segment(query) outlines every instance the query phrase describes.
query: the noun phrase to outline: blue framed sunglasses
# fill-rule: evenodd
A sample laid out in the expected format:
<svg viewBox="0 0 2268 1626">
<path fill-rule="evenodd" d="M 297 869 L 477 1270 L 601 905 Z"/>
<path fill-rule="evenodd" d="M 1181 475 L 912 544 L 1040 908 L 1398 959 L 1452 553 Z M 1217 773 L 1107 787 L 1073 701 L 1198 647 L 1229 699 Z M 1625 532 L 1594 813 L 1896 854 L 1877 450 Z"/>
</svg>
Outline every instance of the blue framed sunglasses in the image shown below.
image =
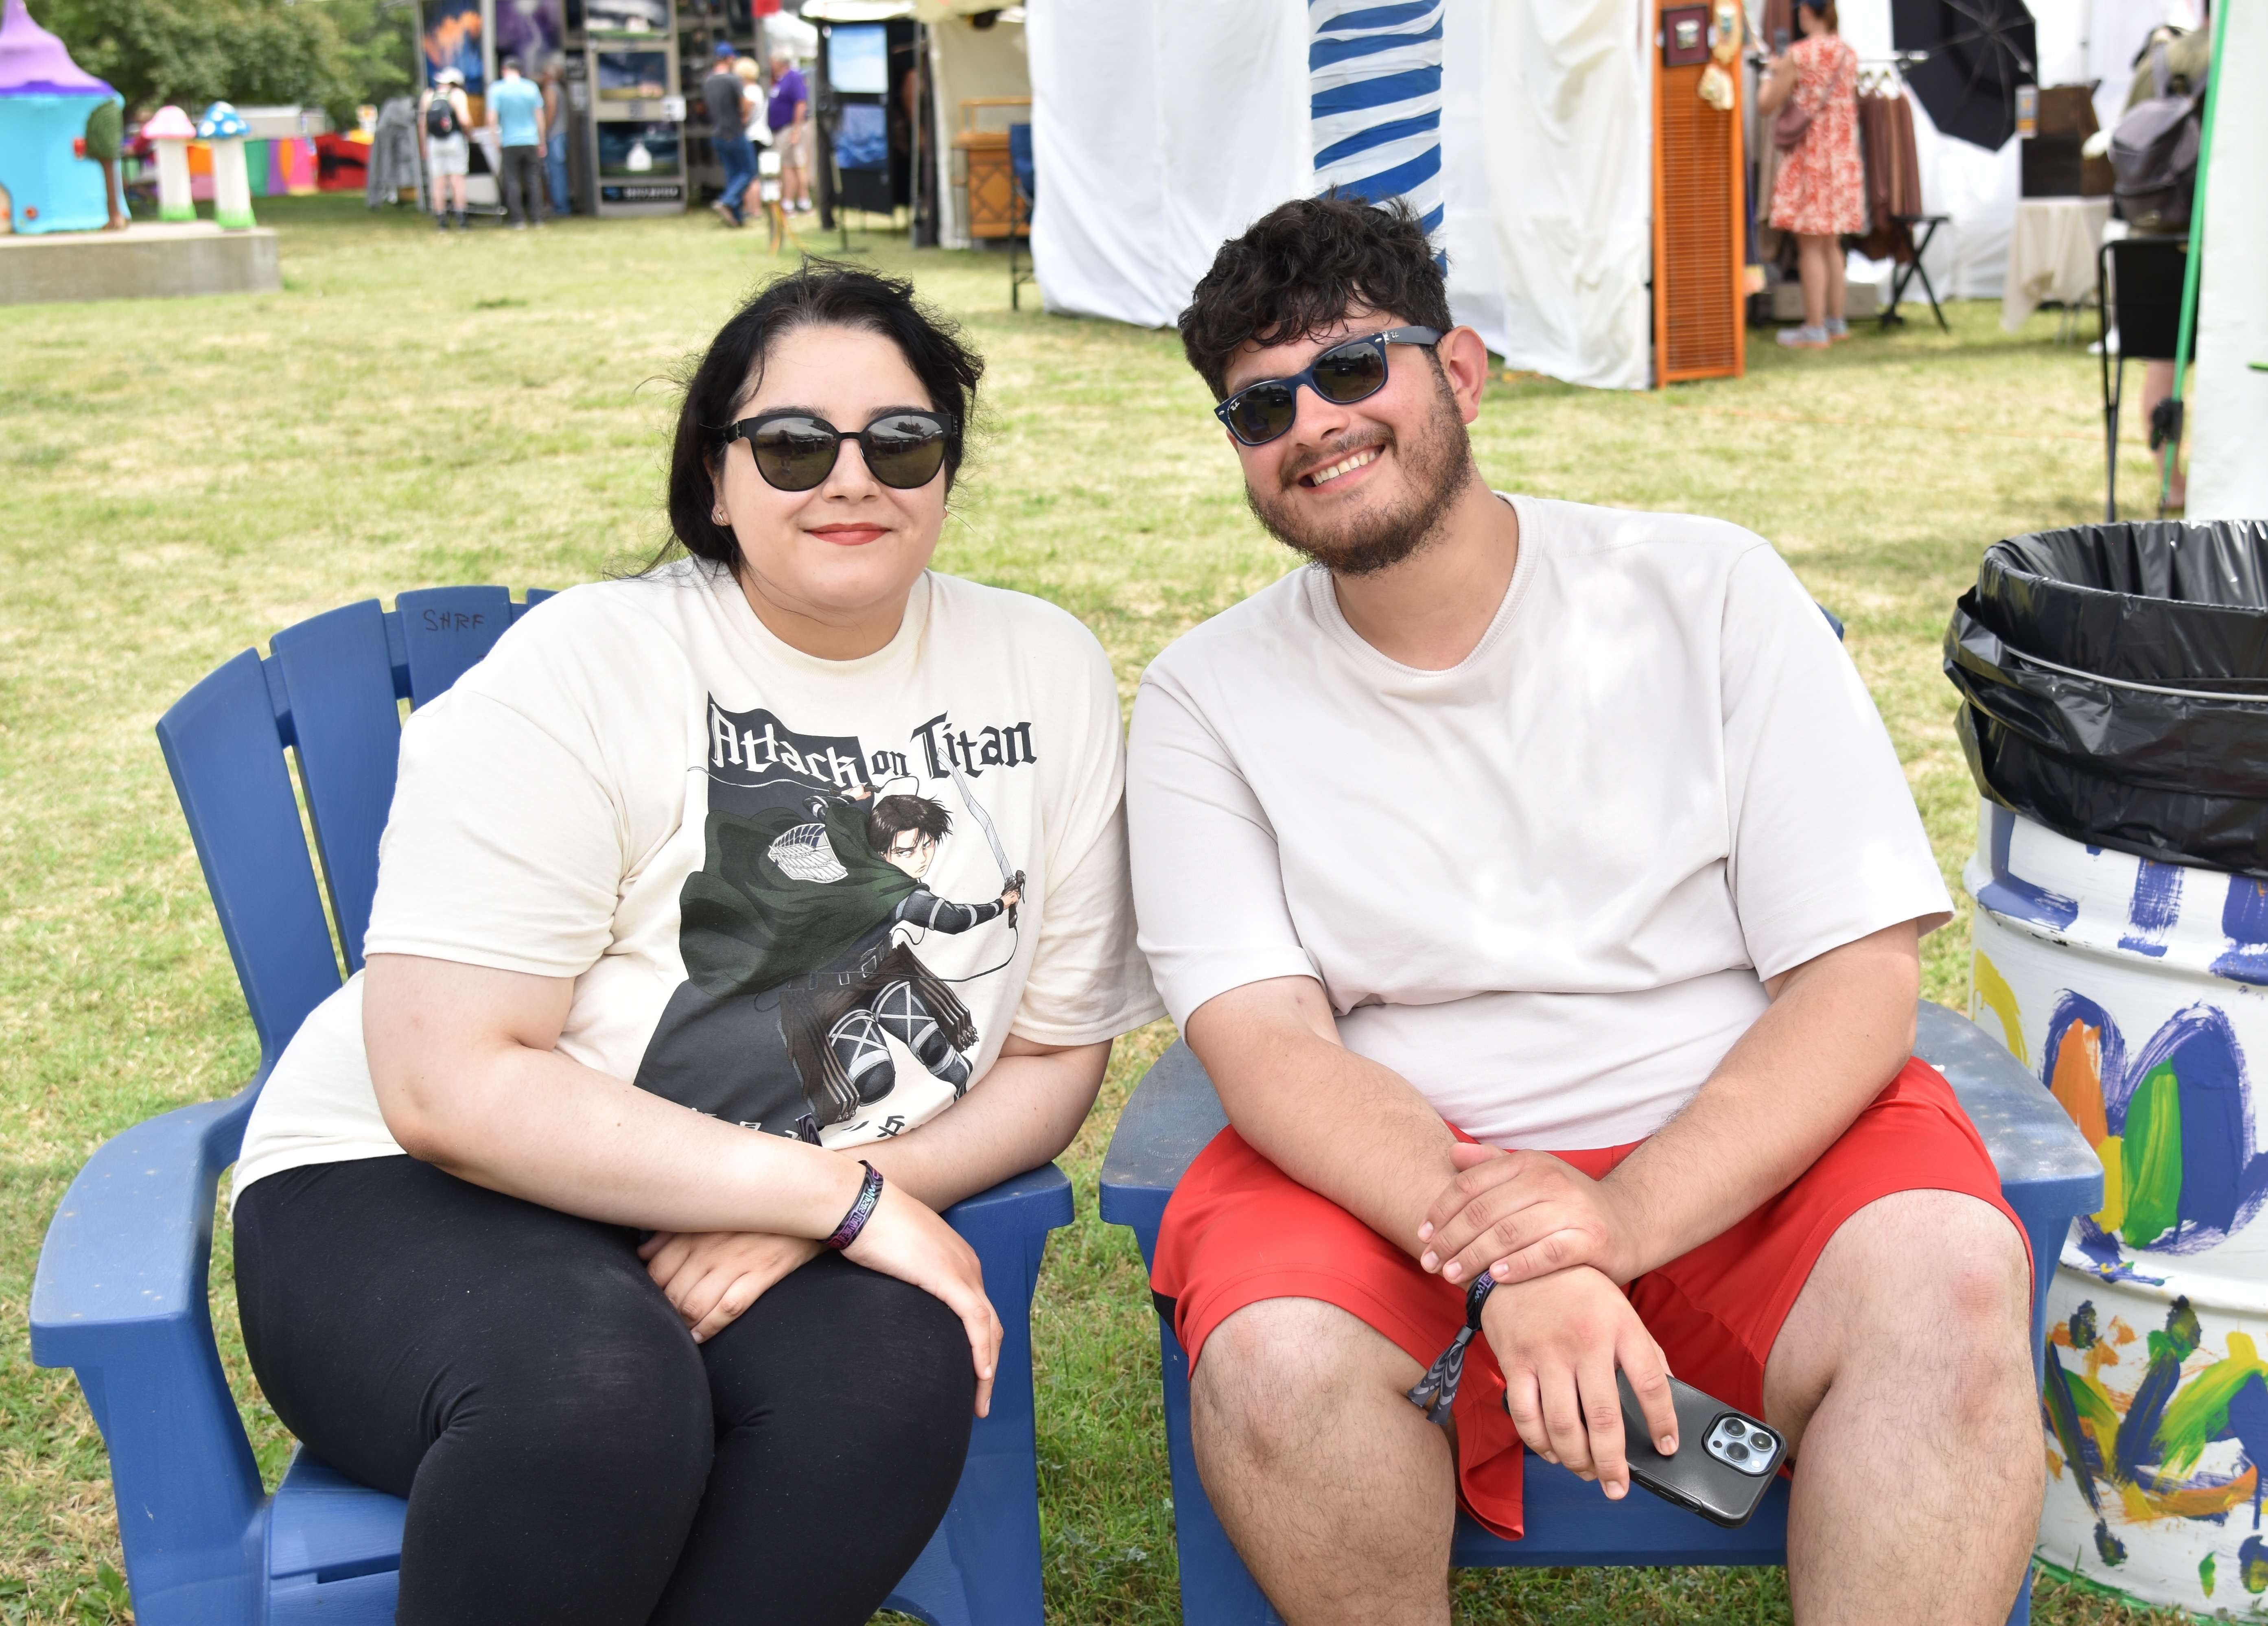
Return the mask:
<svg viewBox="0 0 2268 1626">
<path fill-rule="evenodd" d="M 1322 352 L 1300 374 L 1255 382 L 1221 401 L 1214 409 L 1216 416 L 1241 445 L 1258 447 L 1280 437 L 1292 428 L 1297 415 L 1296 391 L 1304 384 L 1327 402 L 1347 406 L 1382 390 L 1388 379 L 1387 347 L 1395 342 L 1433 346 L 1444 336 L 1440 331 L 1426 327 L 1403 327 L 1350 340 Z"/>
</svg>

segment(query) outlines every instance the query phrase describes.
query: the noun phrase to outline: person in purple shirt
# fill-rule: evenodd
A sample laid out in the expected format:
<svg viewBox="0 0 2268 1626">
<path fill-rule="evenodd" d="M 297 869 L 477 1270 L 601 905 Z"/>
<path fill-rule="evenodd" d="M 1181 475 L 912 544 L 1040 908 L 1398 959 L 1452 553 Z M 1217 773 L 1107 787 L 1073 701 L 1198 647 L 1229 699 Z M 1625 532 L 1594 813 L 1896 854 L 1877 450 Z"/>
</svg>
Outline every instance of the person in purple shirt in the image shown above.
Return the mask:
<svg viewBox="0 0 2268 1626">
<path fill-rule="evenodd" d="M 810 97 L 806 78 L 784 50 L 775 50 L 771 57 L 773 86 L 767 113 L 767 123 L 775 135 L 775 147 L 780 155 L 783 209 L 797 212 L 809 212 L 812 207 L 808 195 L 807 125 Z"/>
</svg>

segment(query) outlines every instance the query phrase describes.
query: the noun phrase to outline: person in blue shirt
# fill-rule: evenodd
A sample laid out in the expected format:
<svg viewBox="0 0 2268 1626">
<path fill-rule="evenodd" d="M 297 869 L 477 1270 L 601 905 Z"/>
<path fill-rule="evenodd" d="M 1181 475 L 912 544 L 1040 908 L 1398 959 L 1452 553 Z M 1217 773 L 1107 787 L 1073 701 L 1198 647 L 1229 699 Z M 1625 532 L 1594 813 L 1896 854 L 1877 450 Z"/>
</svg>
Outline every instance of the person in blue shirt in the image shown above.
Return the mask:
<svg viewBox="0 0 2268 1626">
<path fill-rule="evenodd" d="M 539 228 L 543 223 L 543 187 L 542 161 L 545 130 L 544 97 L 539 87 L 523 77 L 518 58 L 507 56 L 500 65 L 500 78 L 487 97 L 490 126 L 497 131 L 501 150 L 502 186 L 512 230 L 526 230 L 530 216 Z"/>
</svg>

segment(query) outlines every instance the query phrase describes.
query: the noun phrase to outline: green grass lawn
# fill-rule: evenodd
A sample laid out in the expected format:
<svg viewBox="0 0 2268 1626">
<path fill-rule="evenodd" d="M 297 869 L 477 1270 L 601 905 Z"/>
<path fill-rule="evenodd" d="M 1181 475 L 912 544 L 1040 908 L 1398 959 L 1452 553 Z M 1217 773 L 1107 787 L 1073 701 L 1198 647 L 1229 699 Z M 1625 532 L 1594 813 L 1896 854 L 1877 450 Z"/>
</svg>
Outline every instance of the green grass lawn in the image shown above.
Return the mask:
<svg viewBox="0 0 2268 1626">
<path fill-rule="evenodd" d="M 30 1367 L 23 1320 L 42 1229 L 70 1177 L 99 1143 L 146 1115 L 236 1090 L 254 1064 L 255 1043 L 151 727 L 167 703 L 219 661 L 302 617 L 355 599 L 457 582 L 564 586 L 639 561 L 661 541 L 660 477 L 674 369 L 770 269 L 759 233 L 729 234 L 706 217 L 440 239 L 418 217 L 328 198 L 263 206 L 281 232 L 284 291 L 254 298 L 0 308 L 0 1622 L 127 1619 L 104 1454 L 71 1379 Z M 1972 845 L 1975 797 L 1955 741 L 1937 649 L 1950 605 L 1992 539 L 2099 516 L 2102 467 L 2094 361 L 2053 342 L 2051 314 L 2006 336 L 1995 305 L 1954 305 L 1950 338 L 1923 321 L 1816 355 L 1754 344 L 1747 379 L 1617 395 L 1523 379 L 1494 384 L 1475 434 L 1482 467 L 1495 484 L 1557 497 L 1721 515 L 1769 536 L 1849 628 L 1849 646 L 1888 721 L 1949 880 Z M 920 253 L 879 237 L 858 241 L 866 262 L 913 276 L 986 354 L 988 421 L 938 559 L 942 569 L 1051 598 L 1081 616 L 1109 649 L 1125 693 L 1167 641 L 1290 568 L 1243 510 L 1236 466 L 1171 335 L 1011 311 L 1001 257 Z M 1081 1217 L 1050 1248 L 1036 1313 L 1042 1490 L 1051 1619 L 1065 1622 L 1168 1622 L 1179 1618 L 1153 1321 L 1132 1242 L 1094 1218 L 1094 1178 L 1119 1102 L 1171 1034 L 1163 1023 L 1121 1044 L 1101 1107 L 1068 1156 Z M 1777 1622 L 1788 1613 L 1777 1570 L 1469 1573 L 1457 1583 L 1469 1622 Z M 289 1445 L 253 1388 L 237 1337 L 225 1235 L 216 1248 L 215 1322 L 271 1483 Z M 1926 991 L 1957 1005 L 1966 999 L 1967 914 L 1928 944 Z M 2151 1618 L 2055 1588 L 2038 1618 L 2063 1623 Z M 2121 482 L 2140 494 L 2148 473 L 2138 444 Z"/>
</svg>

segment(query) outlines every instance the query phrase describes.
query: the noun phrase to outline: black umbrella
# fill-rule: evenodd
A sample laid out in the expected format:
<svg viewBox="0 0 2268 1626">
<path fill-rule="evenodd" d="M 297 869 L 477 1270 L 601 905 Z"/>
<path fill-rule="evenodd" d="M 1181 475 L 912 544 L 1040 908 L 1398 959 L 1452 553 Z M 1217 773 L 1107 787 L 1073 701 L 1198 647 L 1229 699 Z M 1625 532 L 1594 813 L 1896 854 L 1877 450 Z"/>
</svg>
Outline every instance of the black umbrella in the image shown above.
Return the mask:
<svg viewBox="0 0 2268 1626">
<path fill-rule="evenodd" d="M 1905 78 L 1940 132 L 1997 152 L 2015 131 L 2015 87 L 2036 82 L 2035 21 L 2023 0 L 1892 0 L 1893 41 L 1897 51 L 1907 57 Z"/>
</svg>

